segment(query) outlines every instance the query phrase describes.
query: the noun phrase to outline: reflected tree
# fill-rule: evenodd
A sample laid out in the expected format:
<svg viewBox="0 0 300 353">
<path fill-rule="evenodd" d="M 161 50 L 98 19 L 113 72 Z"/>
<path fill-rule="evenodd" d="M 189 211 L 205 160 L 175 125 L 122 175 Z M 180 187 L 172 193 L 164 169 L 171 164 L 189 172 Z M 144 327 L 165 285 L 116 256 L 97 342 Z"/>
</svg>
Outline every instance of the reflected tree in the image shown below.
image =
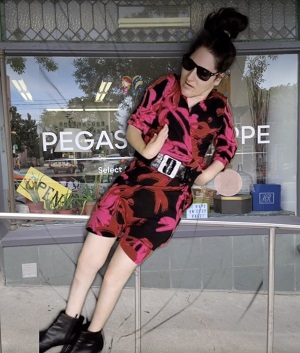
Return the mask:
<svg viewBox="0 0 300 353">
<path fill-rule="evenodd" d="M 71 120 L 68 112 L 60 111 L 54 112 L 48 111 L 44 111 L 41 116 L 41 122 L 39 126 L 42 131 L 50 131 L 57 134 L 65 128 L 70 127 L 78 128 L 92 133 L 94 138 L 97 139 L 103 130 L 107 131 L 112 139 L 116 130 L 125 130 L 128 117 L 140 101 L 143 94 L 144 89 L 157 78 L 170 72 L 179 73 L 179 69 L 180 65 L 179 58 L 148 58 L 75 58 L 73 61 L 75 82 L 84 93 L 84 97 L 75 97 L 69 100 L 64 108 L 76 109 L 79 108 L 84 110 L 77 112 L 73 110 Z M 26 58 L 20 57 L 8 58 L 8 63 L 14 72 L 21 74 L 26 70 Z M 122 86 L 122 78 L 125 76 L 132 78 L 140 74 L 142 82 L 138 88 L 132 84 L 131 88 L 126 92 Z M 35 58 L 37 63 L 47 71 L 54 71 L 59 68 L 51 58 L 43 57 Z M 99 102 L 95 102 L 95 98 L 102 81 L 110 81 L 112 84 L 103 101 Z M 97 108 L 108 108 L 110 107 L 117 108 L 118 112 L 110 112 L 96 111 Z M 95 107 L 95 112 L 90 109 Z"/>
<path fill-rule="evenodd" d="M 75 81 L 86 94 L 86 96 L 94 100 L 96 94 L 99 88 L 101 81 L 113 81 L 112 86 L 105 98 L 105 103 L 110 103 L 117 104 L 123 102 L 125 94 L 122 89 L 122 76 L 129 76 L 132 78 L 137 75 L 141 75 L 143 82 L 143 88 L 147 87 L 152 82 L 159 77 L 169 72 L 177 72 L 179 63 L 178 59 L 170 58 L 162 59 L 158 60 L 157 58 L 134 58 L 130 59 L 116 58 L 81 58 L 77 59 L 74 59 L 75 72 L 74 73 Z M 134 89 L 128 91 L 128 95 L 134 93 Z"/>
<path fill-rule="evenodd" d="M 11 126 L 12 138 L 13 150 L 15 149 L 19 153 L 23 153 L 26 149 L 29 157 L 39 158 L 39 137 L 37 131 L 37 126 L 36 121 L 32 118 L 30 114 L 27 114 L 27 119 L 23 119 L 21 115 L 17 111 L 16 107 L 10 107 L 11 119 Z"/>
<path fill-rule="evenodd" d="M 27 119 L 22 119 L 21 115 L 17 112 L 17 108 L 12 106 L 10 109 L 11 117 L 11 127 L 12 137 L 13 151 L 17 148 L 17 152 L 23 152 L 27 149 L 28 157 L 40 158 L 39 145 L 39 137 L 37 133 L 37 126 L 36 122 L 28 112 Z M 13 71 L 19 75 L 24 74 L 26 69 L 26 63 L 27 59 L 24 57 L 7 57 L 7 63 Z M 58 66 L 52 58 L 40 56 L 41 57 L 34 57 L 36 63 L 40 65 L 49 72 L 53 72 L 58 70 Z"/>
<path fill-rule="evenodd" d="M 22 137 L 22 118 L 21 114 L 17 112 L 17 108 L 13 106 L 13 107 L 10 108 L 11 120 L 10 120 L 12 139 L 12 149 L 15 153 L 16 151 L 21 153 L 25 150 L 24 145 L 24 141 Z"/>
<path fill-rule="evenodd" d="M 7 59 L 7 63 L 11 68 L 13 71 L 20 75 L 24 73 L 26 69 L 26 63 L 27 59 L 24 57 L 11 57 Z M 34 57 L 35 61 L 43 67 L 49 72 L 57 71 L 58 67 L 58 66 L 52 58 L 44 57 Z"/>
<path fill-rule="evenodd" d="M 256 56 L 249 56 L 246 61 L 245 66 L 244 78 L 246 81 L 248 92 L 250 110 L 252 122 L 252 125 L 257 132 L 257 126 L 265 125 L 267 124 L 270 96 L 270 89 L 264 87 L 263 83 L 265 82 L 264 75 L 267 69 L 270 60 L 274 60 L 278 57 L 275 55 L 270 55 L 266 56 L 262 55 Z M 266 144 L 259 143 L 256 136 L 255 146 L 256 156 L 256 167 L 257 183 L 262 184 L 266 182 Z"/>
<path fill-rule="evenodd" d="M 91 132 L 96 142 L 99 139 L 111 139 L 113 146 L 119 142 L 115 140 L 114 134 L 118 130 L 125 130 L 128 117 L 142 97 L 144 88 L 160 76 L 169 72 L 174 72 L 178 71 L 179 63 L 178 58 L 169 58 L 157 60 L 157 58 L 135 58 L 129 59 L 107 58 L 77 58 L 72 61 L 75 68 L 74 75 L 75 81 L 79 87 L 85 94 L 81 97 L 75 97 L 69 100 L 66 108 L 73 109 L 80 109 L 81 111 L 66 112 L 62 111 L 53 112 L 49 111 L 44 111 L 41 116 L 42 128 L 45 131 L 51 131 L 57 134 L 66 127 L 79 128 L 83 131 Z M 142 75 L 143 84 L 137 89 L 133 86 L 125 93 L 122 86 L 122 76 L 128 76 L 133 77 L 137 75 Z M 110 81 L 112 84 L 103 101 L 96 103 L 95 98 L 102 81 L 106 82 Z M 109 108 L 118 108 L 117 112 L 109 111 Z M 96 110 L 100 108 L 107 108 L 108 111 Z M 105 130 L 108 134 L 106 137 L 101 133 Z"/>
<path fill-rule="evenodd" d="M 117 116 L 121 129 L 123 126 L 123 117 L 124 113 L 128 117 L 131 111 L 134 110 L 141 99 L 144 89 L 156 79 L 165 74 L 172 72 L 178 73 L 179 69 L 179 62 L 178 58 L 149 58 L 131 58 L 127 59 L 119 58 L 80 58 L 74 60 L 75 73 L 74 73 L 75 81 L 86 94 L 86 99 L 85 103 L 95 105 L 95 98 L 102 81 L 108 81 L 113 82 L 109 91 L 108 91 L 102 104 L 106 104 L 118 106 L 121 116 Z M 128 92 L 123 90 L 122 83 L 122 79 L 125 75 L 131 78 L 141 74 L 142 81 L 142 85 L 140 85 L 138 91 L 132 84 Z"/>
</svg>

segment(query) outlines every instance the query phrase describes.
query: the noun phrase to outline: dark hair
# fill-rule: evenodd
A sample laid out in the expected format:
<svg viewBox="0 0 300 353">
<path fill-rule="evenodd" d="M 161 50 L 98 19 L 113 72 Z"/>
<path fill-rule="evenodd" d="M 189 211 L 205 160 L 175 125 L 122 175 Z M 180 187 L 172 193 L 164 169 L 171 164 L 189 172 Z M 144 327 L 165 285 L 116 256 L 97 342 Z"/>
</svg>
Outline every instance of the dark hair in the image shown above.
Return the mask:
<svg viewBox="0 0 300 353">
<path fill-rule="evenodd" d="M 236 11 L 234 8 L 229 7 L 227 8 L 222 8 L 217 11 L 212 13 L 206 18 L 203 29 L 191 45 L 189 55 L 196 51 L 199 47 L 205 47 L 215 56 L 215 65 L 218 72 L 224 72 L 230 68 L 236 56 L 236 50 L 232 40 L 236 38 L 238 34 L 248 26 L 248 18 L 244 15 Z"/>
</svg>

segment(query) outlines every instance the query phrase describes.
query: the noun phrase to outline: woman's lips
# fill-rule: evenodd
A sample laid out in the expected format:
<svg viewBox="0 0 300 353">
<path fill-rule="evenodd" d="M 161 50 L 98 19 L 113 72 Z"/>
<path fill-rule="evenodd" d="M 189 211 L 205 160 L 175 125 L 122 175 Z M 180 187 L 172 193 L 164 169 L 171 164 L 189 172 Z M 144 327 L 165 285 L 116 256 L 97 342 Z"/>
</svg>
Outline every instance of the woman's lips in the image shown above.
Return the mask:
<svg viewBox="0 0 300 353">
<path fill-rule="evenodd" d="M 193 89 L 194 87 L 190 84 L 186 82 L 185 83 L 184 85 L 186 89 Z"/>
</svg>

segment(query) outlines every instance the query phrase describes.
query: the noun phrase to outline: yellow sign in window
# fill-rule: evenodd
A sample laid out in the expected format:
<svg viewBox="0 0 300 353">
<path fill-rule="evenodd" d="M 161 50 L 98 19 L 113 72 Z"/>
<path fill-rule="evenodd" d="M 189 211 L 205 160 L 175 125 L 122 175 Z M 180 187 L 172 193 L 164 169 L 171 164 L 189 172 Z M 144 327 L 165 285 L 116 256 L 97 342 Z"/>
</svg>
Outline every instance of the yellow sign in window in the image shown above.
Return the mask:
<svg viewBox="0 0 300 353">
<path fill-rule="evenodd" d="M 49 201 L 54 208 L 61 204 L 65 199 L 65 195 L 71 195 L 72 191 L 41 172 L 34 168 L 30 167 L 16 191 L 33 202 L 42 202 Z"/>
</svg>

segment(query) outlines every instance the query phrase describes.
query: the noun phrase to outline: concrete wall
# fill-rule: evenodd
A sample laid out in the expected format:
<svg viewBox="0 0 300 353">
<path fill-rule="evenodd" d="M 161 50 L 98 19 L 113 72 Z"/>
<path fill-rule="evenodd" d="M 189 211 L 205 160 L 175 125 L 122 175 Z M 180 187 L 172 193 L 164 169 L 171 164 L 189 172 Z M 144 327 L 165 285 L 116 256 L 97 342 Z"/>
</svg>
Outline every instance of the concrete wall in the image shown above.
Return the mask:
<svg viewBox="0 0 300 353">
<path fill-rule="evenodd" d="M 175 238 L 165 247 L 156 251 L 142 266 L 142 286 L 149 288 L 173 288 L 206 289 L 233 291 L 255 291 L 263 280 L 262 290 L 267 290 L 268 276 L 268 237 L 264 235 L 244 235 L 242 236 L 226 236 L 183 238 Z M 77 258 L 83 244 L 79 243 L 36 245 L 3 247 L 4 265 L 5 276 L 7 285 L 70 285 L 74 271 Z M 276 235 L 276 254 L 275 287 L 276 291 L 300 292 L 300 255 L 296 248 L 300 241 L 300 235 L 292 234 Z M 128 282 L 126 286 L 134 286 L 134 274 Z M 100 274 L 93 285 L 99 286 L 101 282 Z M 29 276 L 36 271 L 36 277 Z M 105 269 L 101 271 L 102 275 Z"/>
</svg>

